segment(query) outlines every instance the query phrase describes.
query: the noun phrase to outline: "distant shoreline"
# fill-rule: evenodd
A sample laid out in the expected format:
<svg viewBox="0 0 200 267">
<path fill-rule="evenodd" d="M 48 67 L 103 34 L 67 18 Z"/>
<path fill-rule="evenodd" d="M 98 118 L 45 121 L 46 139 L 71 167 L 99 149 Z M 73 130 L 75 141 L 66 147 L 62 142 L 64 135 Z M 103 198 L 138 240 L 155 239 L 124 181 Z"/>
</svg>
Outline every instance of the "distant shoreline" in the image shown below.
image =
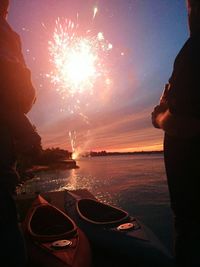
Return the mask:
<svg viewBox="0 0 200 267">
<path fill-rule="evenodd" d="M 161 150 L 157 151 L 143 151 L 127 152 L 108 152 L 104 151 L 98 152 L 91 152 L 87 155 L 84 156 L 86 157 L 91 157 L 108 156 L 116 156 L 133 155 L 146 155 L 159 154 L 163 154 L 163 151 L 159 151 Z"/>
</svg>

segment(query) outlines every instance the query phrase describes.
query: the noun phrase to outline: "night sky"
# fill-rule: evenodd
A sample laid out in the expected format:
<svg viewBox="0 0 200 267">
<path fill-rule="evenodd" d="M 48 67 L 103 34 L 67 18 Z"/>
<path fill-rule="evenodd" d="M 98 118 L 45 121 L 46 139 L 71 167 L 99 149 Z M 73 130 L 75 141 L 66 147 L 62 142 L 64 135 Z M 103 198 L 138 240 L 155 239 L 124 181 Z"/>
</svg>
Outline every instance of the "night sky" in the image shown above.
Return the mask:
<svg viewBox="0 0 200 267">
<path fill-rule="evenodd" d="M 28 115 L 37 128 L 42 138 L 43 147 L 60 147 L 71 150 L 69 131 L 76 133 L 76 147 L 80 150 L 134 151 L 162 149 L 162 142 L 163 134 L 161 130 L 154 129 L 151 123 L 151 113 L 154 107 L 158 102 L 164 86 L 171 74 L 175 57 L 189 35 L 187 21 L 187 14 L 184 0 L 68 0 L 11 0 L 10 10 L 8 20 L 15 31 L 20 34 L 25 58 L 27 65 L 32 70 L 32 79 L 37 91 L 37 101 Z M 88 118 L 87 121 L 77 113 L 72 114 L 68 112 L 67 107 L 70 104 L 59 95 L 55 87 L 45 75 L 51 71 L 52 66 L 49 61 L 48 42 L 52 37 L 55 25 L 55 20 L 59 17 L 63 19 L 77 20 L 78 13 L 79 30 L 83 32 L 90 29 L 94 33 L 103 32 L 105 37 L 114 47 L 106 60 L 112 82 L 108 88 L 102 88 L 102 84 L 94 84 L 94 94 L 83 95 L 80 108 L 83 115 Z M 94 6 L 98 6 L 98 12 L 94 20 L 92 20 Z"/>
</svg>

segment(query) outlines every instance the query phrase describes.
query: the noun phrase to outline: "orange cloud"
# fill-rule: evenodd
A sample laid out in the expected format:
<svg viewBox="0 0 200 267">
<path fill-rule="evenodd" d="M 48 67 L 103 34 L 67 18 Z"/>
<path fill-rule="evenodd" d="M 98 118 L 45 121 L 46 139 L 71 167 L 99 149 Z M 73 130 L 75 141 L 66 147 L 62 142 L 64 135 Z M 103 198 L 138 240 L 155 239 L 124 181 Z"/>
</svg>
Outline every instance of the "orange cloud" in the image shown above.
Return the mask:
<svg viewBox="0 0 200 267">
<path fill-rule="evenodd" d="M 90 150 L 125 151 L 139 151 L 162 150 L 163 132 L 153 128 L 150 121 L 150 113 L 149 108 L 136 114 L 121 115 L 121 117 L 117 116 L 117 112 L 108 114 L 96 114 L 91 120 L 90 124 L 86 124 L 80 117 L 76 116 L 72 119 L 65 118 L 45 126 L 39 130 L 43 140 L 43 147 L 61 147 L 69 150 L 71 149 L 68 131 L 74 129 L 76 132 L 77 147 L 82 147 L 86 151 Z"/>
</svg>

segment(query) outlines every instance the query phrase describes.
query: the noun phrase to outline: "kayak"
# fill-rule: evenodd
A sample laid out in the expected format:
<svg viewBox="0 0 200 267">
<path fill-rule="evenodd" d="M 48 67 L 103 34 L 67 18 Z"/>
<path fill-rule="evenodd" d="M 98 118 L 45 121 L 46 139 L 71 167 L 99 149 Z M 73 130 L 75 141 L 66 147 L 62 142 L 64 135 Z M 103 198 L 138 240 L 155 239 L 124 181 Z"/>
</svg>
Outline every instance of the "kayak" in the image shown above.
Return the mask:
<svg viewBox="0 0 200 267">
<path fill-rule="evenodd" d="M 46 267 L 91 267 L 91 252 L 88 240 L 84 233 L 80 230 L 72 219 L 59 209 L 45 200 L 41 195 L 38 195 L 30 207 L 22 224 L 22 229 L 24 233 L 27 249 L 29 266 Z"/>
<path fill-rule="evenodd" d="M 65 211 L 76 223 L 84 232 L 87 236 L 91 244 L 95 251 L 101 251 L 101 255 L 105 251 L 107 256 L 110 253 L 119 265 L 112 265 L 115 266 L 125 266 L 130 262 L 132 266 L 147 267 L 145 266 L 163 267 L 174 266 L 173 259 L 170 254 L 156 237 L 150 229 L 149 229 L 137 219 L 131 216 L 127 212 L 120 208 L 100 202 L 94 197 L 83 197 L 75 191 L 66 191 L 65 198 Z"/>
</svg>

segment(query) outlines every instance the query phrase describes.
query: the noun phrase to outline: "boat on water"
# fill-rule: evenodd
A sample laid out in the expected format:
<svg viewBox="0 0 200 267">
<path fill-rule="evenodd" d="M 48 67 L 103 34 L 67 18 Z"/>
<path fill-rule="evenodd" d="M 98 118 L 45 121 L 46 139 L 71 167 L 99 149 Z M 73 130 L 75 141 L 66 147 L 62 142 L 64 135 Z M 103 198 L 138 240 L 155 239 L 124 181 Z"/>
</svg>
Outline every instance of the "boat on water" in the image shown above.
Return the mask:
<svg viewBox="0 0 200 267">
<path fill-rule="evenodd" d="M 88 240 L 84 233 L 79 229 L 74 221 L 62 211 L 47 201 L 39 194 L 33 201 L 29 208 L 27 213 L 22 223 L 22 229 L 24 233 L 28 256 L 28 266 L 43 267 L 91 267 L 91 252 Z"/>
<path fill-rule="evenodd" d="M 174 262 L 172 257 L 162 244 L 150 229 L 149 229 L 137 219 L 135 217 L 131 216 L 125 211 L 117 207 L 100 202 L 93 196 L 89 197 L 85 197 L 80 190 L 78 191 L 66 191 L 65 196 L 65 212 L 71 217 L 87 236 L 95 252 L 109 256 L 110 255 L 115 261 L 114 265 L 112 259 L 107 266 L 118 266 L 155 267 L 165 267 L 174 266 Z M 100 263 L 99 266 L 103 266 Z"/>
</svg>

